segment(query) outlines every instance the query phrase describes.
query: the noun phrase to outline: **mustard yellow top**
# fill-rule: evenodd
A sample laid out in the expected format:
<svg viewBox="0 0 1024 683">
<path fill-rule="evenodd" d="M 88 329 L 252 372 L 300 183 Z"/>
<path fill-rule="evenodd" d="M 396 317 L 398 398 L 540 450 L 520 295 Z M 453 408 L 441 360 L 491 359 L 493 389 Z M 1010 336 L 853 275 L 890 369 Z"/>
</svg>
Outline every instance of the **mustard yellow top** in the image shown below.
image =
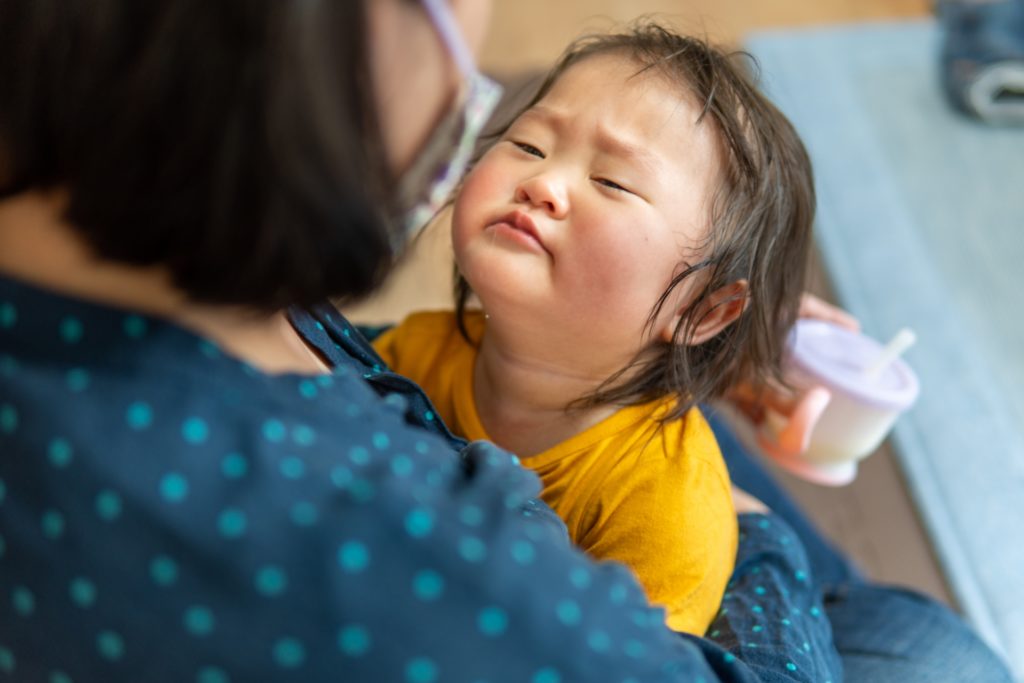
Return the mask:
<svg viewBox="0 0 1024 683">
<path fill-rule="evenodd" d="M 668 627 L 702 636 L 717 612 L 735 560 L 738 533 L 727 470 L 710 427 L 697 409 L 690 410 L 683 418 L 665 423 L 657 421 L 670 402 L 664 400 L 623 408 L 605 420 L 539 454 L 521 459 L 523 464 L 535 471 L 543 482 L 542 498 L 565 522 L 574 542 L 594 558 L 622 561 L 634 571 L 653 603 L 665 606 Z M 373 342 L 377 351 L 393 370 L 414 380 L 426 391 L 443 420 L 456 433 L 470 440 L 489 439 L 478 417 L 473 392 L 475 349 L 459 334 L 452 312 L 417 312 Z M 482 315 L 467 315 L 467 327 L 473 339 L 481 338 L 484 326 Z"/>
</svg>

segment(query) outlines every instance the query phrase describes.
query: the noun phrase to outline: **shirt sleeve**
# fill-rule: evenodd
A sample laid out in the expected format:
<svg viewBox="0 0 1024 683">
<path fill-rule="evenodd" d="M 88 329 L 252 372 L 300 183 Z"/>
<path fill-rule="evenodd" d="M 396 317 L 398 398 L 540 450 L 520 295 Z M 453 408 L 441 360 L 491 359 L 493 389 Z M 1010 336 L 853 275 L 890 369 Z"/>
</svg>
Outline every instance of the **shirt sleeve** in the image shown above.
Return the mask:
<svg viewBox="0 0 1024 683">
<path fill-rule="evenodd" d="M 687 462 L 660 457 L 632 463 L 629 476 L 599 486 L 595 499 L 588 505 L 595 509 L 593 525 L 578 536 L 581 548 L 595 558 L 623 562 L 634 571 L 652 603 L 665 607 L 667 625 L 674 630 L 698 634 L 704 633 L 717 612 L 736 557 L 736 519 L 728 483 L 713 466 L 698 458 L 686 458 Z"/>
</svg>

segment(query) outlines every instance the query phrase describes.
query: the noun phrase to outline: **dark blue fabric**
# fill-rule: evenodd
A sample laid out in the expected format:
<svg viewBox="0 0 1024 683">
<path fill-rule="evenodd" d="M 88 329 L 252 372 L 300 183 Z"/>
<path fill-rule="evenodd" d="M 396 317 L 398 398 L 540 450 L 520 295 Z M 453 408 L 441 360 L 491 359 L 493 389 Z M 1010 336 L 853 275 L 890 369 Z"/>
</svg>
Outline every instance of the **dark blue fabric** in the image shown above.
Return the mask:
<svg viewBox="0 0 1024 683">
<path fill-rule="evenodd" d="M 0 280 L 0 679 L 22 683 L 330 681 L 461 682 L 838 680 L 838 666 L 820 601 L 805 578 L 809 568 L 795 536 L 778 517 L 743 516 L 744 539 L 729 602 L 715 625 L 720 644 L 671 633 L 626 569 L 614 564 L 595 564 L 568 546 L 563 528 L 547 507 L 534 501 L 540 482 L 509 455 L 487 444 L 461 445 L 425 416 L 418 390 L 383 371 L 372 374 L 374 358 L 359 340 L 346 344 L 344 320 L 296 316 L 338 368 L 331 376 L 265 375 L 175 325 Z"/>
<path fill-rule="evenodd" d="M 826 591 L 832 586 L 862 580 L 862 575 L 849 559 L 843 555 L 820 533 L 783 489 L 742 445 L 720 415 L 716 413 L 713 407 L 703 406 L 703 411 L 719 443 L 732 481 L 736 486 L 761 500 L 774 512 L 784 518 L 797 534 L 807 553 L 815 581 Z"/>
<path fill-rule="evenodd" d="M 1013 679 L 1004 662 L 951 610 L 931 598 L 902 588 L 873 584 L 823 536 L 752 454 L 747 451 L 714 409 L 704 409 L 718 440 L 734 484 L 760 499 L 789 524 L 807 551 L 813 580 L 824 594 L 825 613 L 831 625 L 847 683 L 945 683 L 953 680 L 963 683 L 1009 683 Z"/>
</svg>

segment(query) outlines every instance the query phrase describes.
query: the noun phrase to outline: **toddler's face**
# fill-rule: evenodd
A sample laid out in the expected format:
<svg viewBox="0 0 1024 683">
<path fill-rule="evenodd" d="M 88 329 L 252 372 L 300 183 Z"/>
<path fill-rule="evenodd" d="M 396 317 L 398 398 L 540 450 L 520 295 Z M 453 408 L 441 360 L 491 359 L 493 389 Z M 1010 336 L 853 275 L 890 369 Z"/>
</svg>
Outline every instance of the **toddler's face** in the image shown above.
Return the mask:
<svg viewBox="0 0 1024 683">
<path fill-rule="evenodd" d="M 637 349 L 648 314 L 684 261 L 696 264 L 708 228 L 709 202 L 719 169 L 717 137 L 710 124 L 695 124 L 699 111 L 691 98 L 653 69 L 638 75 L 639 64 L 624 56 L 599 54 L 570 67 L 537 105 L 523 114 L 473 169 L 456 201 L 453 240 L 459 266 L 493 318 L 506 309 L 520 316 L 546 316 L 551 323 L 572 328 L 618 353 Z"/>
</svg>

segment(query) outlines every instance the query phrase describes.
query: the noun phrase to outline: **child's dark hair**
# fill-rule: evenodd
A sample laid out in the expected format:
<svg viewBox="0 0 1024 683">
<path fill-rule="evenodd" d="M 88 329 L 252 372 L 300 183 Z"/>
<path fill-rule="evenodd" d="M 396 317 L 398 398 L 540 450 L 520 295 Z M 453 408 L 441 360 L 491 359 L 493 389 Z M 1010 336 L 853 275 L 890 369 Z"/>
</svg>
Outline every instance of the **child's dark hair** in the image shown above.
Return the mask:
<svg viewBox="0 0 1024 683">
<path fill-rule="evenodd" d="M 746 72 L 746 53 L 727 53 L 700 39 L 682 36 L 646 20 L 620 33 L 585 37 L 571 44 L 523 111 L 540 101 L 567 70 L 584 59 L 601 54 L 625 54 L 640 65 L 638 73 L 654 70 L 689 91 L 702 110 L 696 123 L 715 126 L 721 150 L 721 182 L 712 199 L 709 232 L 701 263 L 685 263 L 653 308 L 647 324 L 652 327 L 673 290 L 692 274 L 704 279 L 674 332 L 674 343 L 658 343 L 653 350 L 646 350 L 590 394 L 573 403 L 570 408 L 609 404 L 637 404 L 675 394 L 679 399 L 669 418 L 680 416 L 697 403 L 718 397 L 743 379 L 761 385 L 770 378 L 781 379 L 781 361 L 788 333 L 795 320 L 804 284 L 811 239 L 815 199 L 811 166 L 806 150 L 788 119 L 759 91 Z M 724 286 L 743 280 L 747 281 L 746 308 L 737 320 L 711 339 L 695 346 L 686 343 L 712 306 L 711 295 Z M 471 291 L 461 275 L 456 282 L 456 305 L 460 326 Z"/>
</svg>

